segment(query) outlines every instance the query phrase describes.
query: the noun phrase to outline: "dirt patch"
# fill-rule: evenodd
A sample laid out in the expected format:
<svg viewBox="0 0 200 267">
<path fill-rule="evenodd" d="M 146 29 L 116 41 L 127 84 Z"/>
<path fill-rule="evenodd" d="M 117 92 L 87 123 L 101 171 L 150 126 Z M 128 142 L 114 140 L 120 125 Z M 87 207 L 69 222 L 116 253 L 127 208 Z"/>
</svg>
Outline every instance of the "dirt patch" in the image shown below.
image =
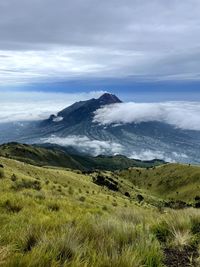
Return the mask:
<svg viewBox="0 0 200 267">
<path fill-rule="evenodd" d="M 195 248 L 189 247 L 185 247 L 181 250 L 180 250 L 176 248 L 165 248 L 164 251 L 165 258 L 164 263 L 167 267 L 187 267 L 196 266 L 195 264 L 195 260 L 198 256 L 197 250 Z"/>
</svg>

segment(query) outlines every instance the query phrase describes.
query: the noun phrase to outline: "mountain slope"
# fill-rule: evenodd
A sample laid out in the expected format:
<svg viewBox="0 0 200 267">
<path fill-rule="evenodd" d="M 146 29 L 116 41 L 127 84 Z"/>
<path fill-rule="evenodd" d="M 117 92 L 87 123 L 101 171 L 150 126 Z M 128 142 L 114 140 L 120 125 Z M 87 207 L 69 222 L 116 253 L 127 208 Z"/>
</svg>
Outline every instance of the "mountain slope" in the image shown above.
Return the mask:
<svg viewBox="0 0 200 267">
<path fill-rule="evenodd" d="M 51 145 L 43 147 L 38 145 L 31 146 L 31 145 L 15 143 L 9 143 L 0 146 L 0 156 L 1 156 L 21 161 L 34 165 L 39 166 L 54 166 L 67 168 L 81 170 L 89 171 L 97 169 L 102 170 L 109 170 L 111 171 L 123 169 L 136 166 L 137 167 L 147 167 L 156 166 L 165 163 L 160 160 L 146 161 L 142 161 L 131 159 L 129 159 L 124 156 L 103 156 L 93 157 L 86 155 L 81 155 L 74 152 L 71 154 L 66 150 L 68 149 L 58 146 L 51 146 Z"/>
<path fill-rule="evenodd" d="M 167 164 L 154 168 L 143 169 L 133 168 L 128 169 L 130 170 L 125 170 L 120 173 L 120 177 L 130 180 L 134 185 L 144 190 L 150 194 L 153 194 L 165 199 L 170 199 L 183 200 L 193 202 L 196 196 L 199 196 L 200 188 L 200 166 L 196 166 L 179 164 L 174 164 Z"/>
</svg>

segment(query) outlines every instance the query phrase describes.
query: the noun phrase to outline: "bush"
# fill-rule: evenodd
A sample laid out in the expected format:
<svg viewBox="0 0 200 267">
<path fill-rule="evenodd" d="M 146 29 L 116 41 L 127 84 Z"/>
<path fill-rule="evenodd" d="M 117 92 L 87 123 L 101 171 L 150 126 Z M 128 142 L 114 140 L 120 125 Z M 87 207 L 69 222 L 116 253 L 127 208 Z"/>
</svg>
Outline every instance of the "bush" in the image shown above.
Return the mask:
<svg viewBox="0 0 200 267">
<path fill-rule="evenodd" d="M 196 196 L 195 199 L 195 201 L 200 201 L 200 196 Z"/>
<path fill-rule="evenodd" d="M 194 218 L 193 220 L 192 218 L 191 225 L 192 223 L 191 231 L 193 234 L 197 234 L 200 235 L 200 219 Z"/>
<path fill-rule="evenodd" d="M 83 196 L 81 196 L 79 199 L 79 201 L 83 202 L 87 199 Z"/>
<path fill-rule="evenodd" d="M 118 206 L 117 202 L 113 202 L 112 204 L 114 207 Z"/>
<path fill-rule="evenodd" d="M 59 211 L 60 208 L 58 204 L 56 203 L 49 203 L 48 205 L 48 209 L 51 211 Z"/>
<path fill-rule="evenodd" d="M 23 179 L 20 181 L 16 181 L 14 185 L 12 187 L 13 189 L 18 190 L 25 188 L 28 189 L 41 190 L 41 183 L 39 181 L 35 180 L 29 180 Z"/>
<path fill-rule="evenodd" d="M 166 223 L 164 222 L 161 223 L 157 225 L 153 226 L 152 231 L 153 233 L 160 242 L 164 242 L 164 243 L 166 242 L 168 237 L 170 234 L 170 232 Z"/>
<path fill-rule="evenodd" d="M 11 202 L 10 200 L 6 200 L 3 204 L 3 206 L 8 212 L 17 213 L 21 211 L 22 210 L 22 206 L 20 204 Z"/>
<path fill-rule="evenodd" d="M 4 170 L 0 169 L 0 179 L 6 178 L 5 177 L 5 175 Z"/>
<path fill-rule="evenodd" d="M 17 179 L 17 177 L 14 173 L 11 177 L 11 179 L 14 183 Z"/>
<path fill-rule="evenodd" d="M 68 193 L 71 195 L 73 195 L 74 191 L 72 187 L 70 186 L 68 190 Z"/>
<path fill-rule="evenodd" d="M 130 198 L 131 197 L 129 192 L 125 192 L 125 196 Z"/>
<path fill-rule="evenodd" d="M 20 235 L 19 242 L 19 249 L 24 252 L 26 253 L 31 251 L 38 243 L 39 239 L 39 237 L 41 234 L 37 228 L 35 227 L 37 226 L 29 226 L 23 233 L 21 237 Z"/>
<path fill-rule="evenodd" d="M 139 203 L 143 201 L 144 199 L 144 197 L 140 194 L 138 194 L 137 197 L 137 199 Z"/>
</svg>

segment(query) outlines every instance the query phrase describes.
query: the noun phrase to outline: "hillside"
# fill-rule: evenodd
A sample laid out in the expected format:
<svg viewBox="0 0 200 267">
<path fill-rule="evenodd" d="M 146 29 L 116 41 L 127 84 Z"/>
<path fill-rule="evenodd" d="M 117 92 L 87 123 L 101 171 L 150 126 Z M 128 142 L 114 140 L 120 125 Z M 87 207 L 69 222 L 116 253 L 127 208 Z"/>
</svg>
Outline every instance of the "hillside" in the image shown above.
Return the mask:
<svg viewBox="0 0 200 267">
<path fill-rule="evenodd" d="M 198 231 L 200 223 L 200 214 L 198 210 L 192 208 L 184 210 L 168 210 L 164 213 L 146 200 L 151 199 L 159 202 L 160 200 L 152 197 L 136 187 L 128 180 L 110 172 L 96 173 L 89 175 L 84 175 L 77 171 L 39 167 L 7 158 L 0 157 L 0 266 L 7 267 L 21 266 L 38 267 L 73 267 L 77 266 L 94 267 L 138 267 L 145 266 L 149 267 L 194 266 L 199 266 L 198 254 L 199 238 Z M 98 177 L 100 175 L 111 181 L 119 182 L 119 191 L 109 190 L 107 186 L 102 187 L 96 184 L 94 177 Z M 139 195 L 143 195 L 145 200 L 138 198 Z M 129 190 L 129 195 L 125 194 L 125 190 Z M 156 167 L 157 171 L 163 167 Z"/>
<path fill-rule="evenodd" d="M 165 199 L 169 199 L 170 198 L 184 200 L 193 202 L 195 197 L 199 195 L 200 189 L 200 166 L 177 164 L 166 164 L 155 168 L 148 168 L 144 169 L 132 168 L 126 171 L 123 171 L 119 174 L 125 179 L 127 179 L 140 188 L 144 189 L 151 194 L 156 195 Z"/>
<path fill-rule="evenodd" d="M 0 145 L 0 156 L 2 156 L 22 161 L 31 164 L 39 166 L 54 166 L 82 170 L 89 171 L 97 169 L 102 170 L 108 170 L 112 171 L 116 170 L 125 169 L 129 167 L 149 167 L 159 165 L 165 163 L 161 160 L 145 161 L 130 159 L 124 156 L 119 155 L 117 156 L 100 156 L 94 157 L 86 155 L 83 155 L 71 152 L 72 153 L 68 152 L 67 148 L 59 147 L 61 146 L 49 145 L 44 147 L 37 145 L 30 145 L 15 143 L 7 143 L 9 144 Z"/>
</svg>

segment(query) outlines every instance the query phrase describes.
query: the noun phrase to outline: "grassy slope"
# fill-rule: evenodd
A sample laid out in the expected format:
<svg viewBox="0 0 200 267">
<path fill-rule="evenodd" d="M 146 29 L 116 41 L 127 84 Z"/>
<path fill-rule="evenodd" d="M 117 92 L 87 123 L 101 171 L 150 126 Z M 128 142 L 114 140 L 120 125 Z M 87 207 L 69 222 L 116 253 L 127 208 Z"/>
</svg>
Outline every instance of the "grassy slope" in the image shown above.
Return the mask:
<svg viewBox="0 0 200 267">
<path fill-rule="evenodd" d="M 144 189 L 148 192 L 155 194 L 160 197 L 165 198 L 171 198 L 189 201 L 194 201 L 195 196 L 199 195 L 200 189 L 200 166 L 194 166 L 179 164 L 167 164 L 155 168 L 145 169 L 140 169 L 134 168 L 126 171 L 122 171 L 120 175 L 124 178 L 127 179 L 140 188 Z"/>
<path fill-rule="evenodd" d="M 45 148 L 28 145 L 13 143 L 8 143 L 10 144 L 5 144 L 0 146 L 0 155 L 6 157 L 11 158 L 25 162 L 33 165 L 42 166 L 46 166 L 46 165 L 63 167 L 67 168 L 80 169 L 84 169 L 84 168 L 80 163 L 75 160 L 69 155 L 61 151 L 57 150 L 50 150 Z"/>
<path fill-rule="evenodd" d="M 191 245 L 195 241 L 198 245 L 198 237 L 194 231 L 197 221 L 200 225 L 200 214 L 197 210 L 189 209 L 185 211 L 169 211 L 163 214 L 152 207 L 143 203 L 139 204 L 133 199 L 126 198 L 121 192 L 113 192 L 93 184 L 91 176 L 86 176 L 74 171 L 38 167 L 10 159 L 0 157 L 0 162 L 5 168 L 1 169 L 0 182 L 0 266 L 11 267 L 21 266 L 38 267 L 62 267 L 67 266 L 76 267 L 101 267 L 105 266 L 112 267 L 162 267 L 165 260 L 163 246 L 184 249 L 186 245 Z M 121 180 L 123 190 L 130 188 L 130 181 Z M 159 241 L 161 237 L 165 240 L 163 244 Z M 133 187 L 131 194 L 136 194 Z"/>
<path fill-rule="evenodd" d="M 93 157 L 84 155 L 78 155 L 66 153 L 62 147 L 56 146 L 49 149 L 43 147 L 27 145 L 15 143 L 8 143 L 0 146 L 0 155 L 6 157 L 15 159 L 31 164 L 39 166 L 45 166 L 45 165 L 61 167 L 83 170 L 92 170 L 96 169 L 105 170 L 111 170 L 122 169 L 127 168 L 132 166 L 145 167 L 154 166 L 162 164 L 163 162 L 158 160 L 146 162 L 127 158 L 123 156 L 103 156 Z"/>
</svg>

